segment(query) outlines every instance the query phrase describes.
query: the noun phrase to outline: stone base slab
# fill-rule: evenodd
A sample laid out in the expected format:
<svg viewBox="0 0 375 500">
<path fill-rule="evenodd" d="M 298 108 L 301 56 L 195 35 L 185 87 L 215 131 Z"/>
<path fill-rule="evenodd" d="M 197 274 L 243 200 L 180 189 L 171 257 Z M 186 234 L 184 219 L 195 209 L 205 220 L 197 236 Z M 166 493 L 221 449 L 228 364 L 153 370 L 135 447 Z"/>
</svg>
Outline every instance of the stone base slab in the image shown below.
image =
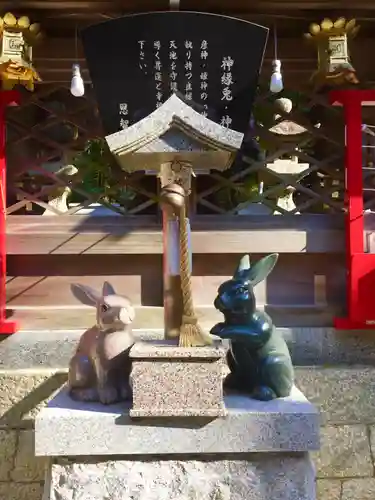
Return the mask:
<svg viewBox="0 0 375 500">
<path fill-rule="evenodd" d="M 40 412 L 35 421 L 35 451 L 37 456 L 145 455 L 158 454 L 188 454 L 211 453 L 221 454 L 259 452 L 304 452 L 319 449 L 319 436 L 320 420 L 318 411 L 303 395 L 297 388 L 293 388 L 291 396 L 268 402 L 257 401 L 246 396 L 233 394 L 225 396 L 225 403 L 228 413 L 227 417 L 208 420 L 207 418 L 150 418 L 133 420 L 129 415 L 129 406 L 123 403 L 106 407 L 97 403 L 85 403 L 73 401 L 64 387 Z"/>
<path fill-rule="evenodd" d="M 95 459 L 88 463 L 72 459 L 53 462 L 47 478 L 43 500 L 70 500 L 74 498 L 96 500 L 242 500 L 316 500 L 314 468 L 307 453 L 300 454 L 272 454 L 268 456 L 257 454 L 229 457 L 222 460 L 211 459 L 195 460 L 167 460 L 153 459 L 146 461 L 113 460 L 103 461 Z"/>
<path fill-rule="evenodd" d="M 130 417 L 208 417 L 212 418 L 226 415 L 223 396 L 223 378 L 226 350 L 219 341 L 216 346 L 183 348 L 170 341 L 140 341 L 131 348 L 130 355 L 132 362 L 131 381 L 133 393 L 133 406 L 130 410 Z"/>
</svg>

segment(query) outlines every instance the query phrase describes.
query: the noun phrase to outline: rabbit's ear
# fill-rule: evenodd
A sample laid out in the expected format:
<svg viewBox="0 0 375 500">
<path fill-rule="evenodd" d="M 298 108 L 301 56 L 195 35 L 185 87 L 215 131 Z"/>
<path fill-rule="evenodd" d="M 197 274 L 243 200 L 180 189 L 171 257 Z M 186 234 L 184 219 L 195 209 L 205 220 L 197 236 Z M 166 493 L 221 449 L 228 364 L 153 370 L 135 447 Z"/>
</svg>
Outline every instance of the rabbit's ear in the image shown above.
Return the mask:
<svg viewBox="0 0 375 500">
<path fill-rule="evenodd" d="M 107 281 L 106 281 L 103 283 L 102 294 L 104 297 L 110 295 L 116 295 L 116 293 L 114 287 Z"/>
<path fill-rule="evenodd" d="M 120 319 L 125 325 L 129 324 L 133 322 L 135 317 L 135 311 L 133 306 L 129 304 L 129 306 L 122 308 L 119 315 Z"/>
<path fill-rule="evenodd" d="M 252 285 L 255 286 L 266 278 L 271 272 L 275 266 L 277 262 L 279 254 L 274 253 L 267 256 L 263 258 L 250 268 L 249 278 Z"/>
<path fill-rule="evenodd" d="M 247 278 L 248 274 L 250 271 L 250 266 L 251 268 L 250 261 L 250 255 L 247 254 L 242 257 L 233 276 L 234 279 L 242 279 L 245 277 Z"/>
<path fill-rule="evenodd" d="M 98 301 L 100 301 L 101 297 L 100 293 L 99 293 L 87 285 L 77 284 L 73 283 L 75 284 L 71 284 L 71 290 L 76 299 L 77 299 L 82 303 L 86 305 L 92 306 L 96 306 Z"/>
</svg>

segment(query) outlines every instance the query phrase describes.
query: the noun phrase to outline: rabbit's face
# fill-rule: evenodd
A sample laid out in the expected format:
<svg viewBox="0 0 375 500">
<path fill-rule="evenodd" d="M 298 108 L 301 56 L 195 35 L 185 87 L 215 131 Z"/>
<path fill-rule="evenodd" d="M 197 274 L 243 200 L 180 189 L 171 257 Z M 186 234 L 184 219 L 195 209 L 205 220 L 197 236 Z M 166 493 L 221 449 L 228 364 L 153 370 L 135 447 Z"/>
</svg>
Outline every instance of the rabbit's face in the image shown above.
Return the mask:
<svg viewBox="0 0 375 500">
<path fill-rule="evenodd" d="M 217 296 L 214 302 L 216 309 L 223 313 L 227 321 L 234 321 L 243 319 L 243 315 L 248 315 L 254 313 L 256 306 L 256 301 L 254 293 L 254 287 L 268 276 L 277 262 L 278 254 L 270 254 L 251 266 L 250 261 L 250 256 L 246 255 L 242 257 L 239 263 L 232 279 L 225 282 L 219 287 Z"/>
<path fill-rule="evenodd" d="M 127 298 L 115 295 L 107 295 L 109 296 L 104 296 L 98 305 L 98 321 L 100 325 L 106 328 L 116 328 L 114 329 L 124 328 L 133 322 L 135 314 L 133 306 Z"/>
<path fill-rule="evenodd" d="M 255 299 L 252 286 L 247 280 L 232 279 L 225 282 L 219 287 L 217 296 L 214 302 L 214 307 L 225 315 L 229 313 L 239 315 L 253 311 L 255 307 Z"/>
</svg>

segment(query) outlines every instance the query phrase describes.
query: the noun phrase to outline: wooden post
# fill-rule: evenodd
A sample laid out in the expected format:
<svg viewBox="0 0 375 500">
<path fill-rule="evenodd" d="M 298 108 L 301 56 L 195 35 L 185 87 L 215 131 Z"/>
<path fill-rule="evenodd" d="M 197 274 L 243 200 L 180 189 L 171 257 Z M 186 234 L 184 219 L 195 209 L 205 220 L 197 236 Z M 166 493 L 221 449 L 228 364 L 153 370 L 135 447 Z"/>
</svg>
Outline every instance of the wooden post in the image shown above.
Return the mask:
<svg viewBox="0 0 375 500">
<path fill-rule="evenodd" d="M 364 220 L 362 154 L 362 110 L 361 101 L 359 96 L 351 96 L 344 101 L 344 110 L 346 126 L 346 198 L 348 211 L 346 220 L 347 258 L 351 260 L 354 254 L 364 252 Z M 347 298 L 348 316 L 354 318 L 358 317 L 357 310 L 359 306 L 359 280 L 354 268 L 350 264 L 348 267 L 348 283 Z"/>
<path fill-rule="evenodd" d="M 15 321 L 7 321 L 6 316 L 6 210 L 7 206 L 6 201 L 6 191 L 7 187 L 6 182 L 6 123 L 5 118 L 6 108 L 10 105 L 20 103 L 20 97 L 17 91 L 12 90 L 10 91 L 0 91 L 0 186 L 1 192 L 0 201 L 1 205 L 0 212 L 0 258 L 1 262 L 0 279 L 0 335 L 12 334 L 16 332 L 18 327 Z"/>
<path fill-rule="evenodd" d="M 179 250 L 179 223 L 175 215 L 172 214 L 171 209 L 167 207 L 163 207 L 163 292 L 164 320 L 165 338 L 178 338 L 182 322 L 182 304 L 181 285 L 179 263 L 180 265 Z"/>
<path fill-rule="evenodd" d="M 180 250 L 179 221 L 177 216 L 173 212 L 171 207 L 163 205 L 162 209 L 163 215 L 163 278 L 164 326 L 166 339 L 174 338 L 178 338 L 182 323 L 183 305 L 182 300 L 180 270 Z M 190 192 L 191 184 L 191 170 L 190 166 L 176 162 L 162 164 L 160 171 L 160 179 L 162 187 L 175 183 L 179 184 L 184 188 L 186 192 Z"/>
</svg>

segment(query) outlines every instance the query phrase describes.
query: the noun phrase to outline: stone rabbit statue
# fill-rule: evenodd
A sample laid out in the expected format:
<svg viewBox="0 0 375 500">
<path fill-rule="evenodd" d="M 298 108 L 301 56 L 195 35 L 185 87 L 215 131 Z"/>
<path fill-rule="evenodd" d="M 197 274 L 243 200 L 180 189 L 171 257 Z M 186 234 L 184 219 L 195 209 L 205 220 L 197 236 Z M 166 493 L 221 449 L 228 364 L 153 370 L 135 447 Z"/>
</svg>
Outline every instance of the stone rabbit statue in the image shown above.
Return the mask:
<svg viewBox="0 0 375 500">
<path fill-rule="evenodd" d="M 109 404 L 131 398 L 131 389 L 129 383 L 129 377 L 131 369 L 131 364 L 129 356 L 129 351 L 134 342 L 131 327 L 135 314 L 134 308 L 128 298 L 117 295 L 114 289 L 108 282 L 104 282 L 102 292 L 98 292 L 87 286 L 78 284 L 72 284 L 71 289 L 74 296 L 82 303 L 96 308 L 96 325 L 89 329 L 81 337 L 76 352 L 70 362 L 68 382 L 71 398 L 83 401 L 99 401 L 103 404 Z"/>
<path fill-rule="evenodd" d="M 232 279 L 223 283 L 219 288 L 214 304 L 216 308 L 223 313 L 225 321 L 214 326 L 211 331 L 212 334 L 231 341 L 231 347 L 228 352 L 227 361 L 231 372 L 224 383 L 226 387 L 250 393 L 255 399 L 268 400 L 289 395 L 294 383 L 294 372 L 289 351 L 284 339 L 274 328 L 271 318 L 265 313 L 257 310 L 254 287 L 268 276 L 277 262 L 278 254 L 270 254 L 251 266 L 249 254 L 243 257 Z"/>
</svg>

